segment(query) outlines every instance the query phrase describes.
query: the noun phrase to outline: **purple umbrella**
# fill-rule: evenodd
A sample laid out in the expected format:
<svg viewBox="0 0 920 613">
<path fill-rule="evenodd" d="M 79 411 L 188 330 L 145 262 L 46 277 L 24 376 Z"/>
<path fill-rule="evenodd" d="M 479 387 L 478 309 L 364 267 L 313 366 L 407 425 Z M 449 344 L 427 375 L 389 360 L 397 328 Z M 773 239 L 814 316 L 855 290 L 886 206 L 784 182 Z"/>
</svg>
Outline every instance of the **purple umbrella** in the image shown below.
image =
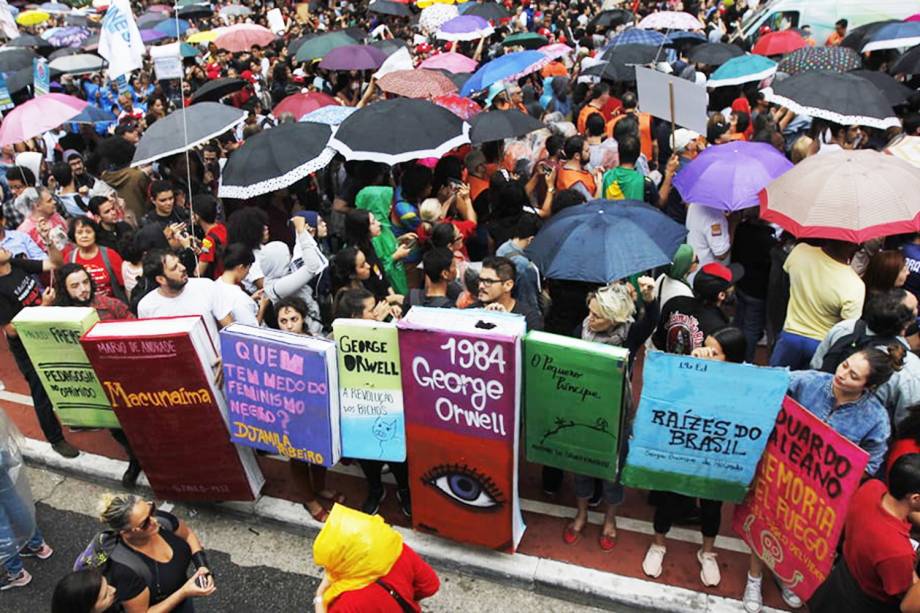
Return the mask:
<svg viewBox="0 0 920 613">
<path fill-rule="evenodd" d="M 58 29 L 51 35 L 47 39 L 50 44 L 56 47 L 78 47 L 92 35 L 92 33 L 89 28 L 83 27 L 72 26 L 68 27 L 63 27 Z"/>
<path fill-rule="evenodd" d="M 142 40 L 146 44 L 152 43 L 169 37 L 167 35 L 159 31 L 151 29 L 141 29 L 140 32 Z"/>
<path fill-rule="evenodd" d="M 736 141 L 707 148 L 699 156 L 678 172 L 673 183 L 685 201 L 725 211 L 734 211 L 759 205 L 758 193 L 767 185 L 793 167 L 792 163 L 770 144 Z"/>
<path fill-rule="evenodd" d="M 441 25 L 437 33 L 437 38 L 445 40 L 456 41 L 466 41 L 475 40 L 492 34 L 494 30 L 487 20 L 474 15 L 463 15 L 454 18 Z"/>
<path fill-rule="evenodd" d="M 320 68 L 337 71 L 346 70 L 377 70 L 388 57 L 385 52 L 367 45 L 347 45 L 330 50 L 319 64 Z"/>
</svg>

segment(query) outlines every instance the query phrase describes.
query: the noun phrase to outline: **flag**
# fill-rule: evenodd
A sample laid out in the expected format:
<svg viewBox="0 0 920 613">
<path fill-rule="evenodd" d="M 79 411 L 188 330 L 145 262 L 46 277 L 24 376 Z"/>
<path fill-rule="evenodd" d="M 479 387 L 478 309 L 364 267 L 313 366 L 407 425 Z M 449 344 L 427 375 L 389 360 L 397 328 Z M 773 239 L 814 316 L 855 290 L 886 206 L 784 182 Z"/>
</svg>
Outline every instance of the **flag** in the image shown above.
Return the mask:
<svg viewBox="0 0 920 613">
<path fill-rule="evenodd" d="M 102 23 L 102 30 L 99 41 L 98 50 L 99 54 L 109 62 L 108 77 L 114 81 L 118 76 L 128 75 L 131 71 L 142 67 L 145 48 L 138 28 L 131 10 L 129 0 L 113 0 L 109 6 Z"/>
<path fill-rule="evenodd" d="M 6 0 L 0 0 L 0 32 L 9 39 L 11 40 L 19 36 L 20 34 L 14 18 L 11 13 L 10 8 Z"/>
</svg>

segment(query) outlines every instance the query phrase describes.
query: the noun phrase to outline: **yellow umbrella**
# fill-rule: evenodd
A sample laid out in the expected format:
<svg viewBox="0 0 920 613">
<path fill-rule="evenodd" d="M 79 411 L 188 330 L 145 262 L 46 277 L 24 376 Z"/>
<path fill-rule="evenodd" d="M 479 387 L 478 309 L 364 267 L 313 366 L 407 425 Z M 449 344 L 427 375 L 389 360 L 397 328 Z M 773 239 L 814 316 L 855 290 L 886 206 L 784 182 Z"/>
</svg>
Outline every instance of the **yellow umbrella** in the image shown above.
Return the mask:
<svg viewBox="0 0 920 613">
<path fill-rule="evenodd" d="M 219 28 L 212 30 L 199 32 L 189 35 L 186 40 L 188 43 L 197 44 L 205 42 L 213 42 L 221 32 Z"/>
<path fill-rule="evenodd" d="M 20 25 L 27 26 L 33 26 L 45 22 L 50 18 L 50 14 L 46 12 L 37 10 L 29 10 L 20 13 L 16 18 L 16 22 Z"/>
<path fill-rule="evenodd" d="M 418 0 L 416 3 L 419 8 L 426 8 L 435 4 L 456 4 L 458 0 Z"/>
</svg>

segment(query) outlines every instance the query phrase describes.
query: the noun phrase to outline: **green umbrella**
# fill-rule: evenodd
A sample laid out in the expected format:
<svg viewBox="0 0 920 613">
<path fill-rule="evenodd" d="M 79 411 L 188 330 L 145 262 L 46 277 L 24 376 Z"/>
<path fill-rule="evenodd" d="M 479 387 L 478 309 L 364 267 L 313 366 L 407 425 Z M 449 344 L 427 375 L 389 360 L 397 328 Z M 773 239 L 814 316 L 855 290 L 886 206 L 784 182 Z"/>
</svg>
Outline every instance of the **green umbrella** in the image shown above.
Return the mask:
<svg viewBox="0 0 920 613">
<path fill-rule="evenodd" d="M 184 42 L 182 42 L 180 48 L 180 53 L 181 57 L 186 58 L 196 57 L 200 52 L 200 50 L 194 46 Z"/>
<path fill-rule="evenodd" d="M 301 45 L 296 54 L 295 59 L 299 62 L 307 62 L 322 58 L 333 49 L 344 46 L 355 44 L 355 40 L 343 32 L 332 32 L 308 40 Z"/>
<path fill-rule="evenodd" d="M 508 36 L 502 43 L 503 46 L 520 46 L 529 49 L 536 49 L 549 43 L 548 39 L 541 35 L 530 32 L 520 32 Z"/>
</svg>

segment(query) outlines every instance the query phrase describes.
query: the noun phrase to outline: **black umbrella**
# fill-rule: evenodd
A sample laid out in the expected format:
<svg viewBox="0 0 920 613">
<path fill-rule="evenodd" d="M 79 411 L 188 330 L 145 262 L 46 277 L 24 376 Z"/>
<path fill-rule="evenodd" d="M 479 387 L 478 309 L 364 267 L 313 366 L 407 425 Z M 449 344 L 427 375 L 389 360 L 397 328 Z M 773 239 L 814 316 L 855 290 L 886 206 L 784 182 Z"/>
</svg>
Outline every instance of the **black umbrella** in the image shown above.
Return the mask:
<svg viewBox="0 0 920 613">
<path fill-rule="evenodd" d="M 218 196 L 241 199 L 248 199 L 287 187 L 310 174 L 323 168 L 335 157 L 335 151 L 327 146 L 332 132 L 328 125 L 308 122 L 304 123 L 289 122 L 259 133 L 248 139 L 237 151 L 233 152 L 222 172 Z"/>
<path fill-rule="evenodd" d="M 291 41 L 288 45 L 288 52 L 290 56 L 296 56 L 297 52 L 303 44 L 312 38 L 314 38 L 320 34 L 316 32 L 311 32 L 295 39 Z"/>
<path fill-rule="evenodd" d="M 46 40 L 38 36 L 27 34 L 23 34 L 9 41 L 6 45 L 7 47 L 28 48 L 32 48 L 36 49 L 41 48 L 51 48 L 53 45 Z"/>
<path fill-rule="evenodd" d="M 74 14 L 67 14 L 64 18 L 65 25 L 98 28 L 98 24 L 90 21 L 88 17 L 84 15 Z"/>
<path fill-rule="evenodd" d="M 454 73 L 448 70 L 440 69 L 433 70 L 443 75 L 453 82 L 459 91 L 463 86 L 470 77 L 472 73 Z"/>
<path fill-rule="evenodd" d="M 890 71 L 893 74 L 904 74 L 913 75 L 920 74 L 920 46 L 916 46 L 906 52 L 895 62 Z"/>
<path fill-rule="evenodd" d="M 891 76 L 883 72 L 867 70 L 857 70 L 849 73 L 861 77 L 870 81 L 883 93 L 890 104 L 894 106 L 907 102 L 910 98 L 918 93 L 895 79 Z"/>
<path fill-rule="evenodd" d="M 860 125 L 882 129 L 899 126 L 900 122 L 884 94 L 871 81 L 852 74 L 822 70 L 803 72 L 774 83 L 773 87 L 762 90 L 767 100 L 788 108 L 795 113 L 828 120 L 843 125 Z"/>
<path fill-rule="evenodd" d="M 500 4 L 493 2 L 485 2 L 483 3 L 476 3 L 467 10 L 463 11 L 462 15 L 472 15 L 480 17 L 488 21 L 499 20 L 510 17 L 510 13 Z"/>
<path fill-rule="evenodd" d="M 214 102 L 218 101 L 225 96 L 232 94 L 244 88 L 246 84 L 245 80 L 238 78 L 226 77 L 209 81 L 196 90 L 191 97 L 191 104 L 209 101 Z"/>
<path fill-rule="evenodd" d="M 96 50 L 98 48 L 100 35 L 96 34 L 88 38 L 82 43 L 81 48 L 82 49 L 90 51 Z"/>
<path fill-rule="evenodd" d="M 477 114 L 471 120 L 470 139 L 471 143 L 476 144 L 487 142 L 519 137 L 544 128 L 544 124 L 538 120 L 517 110 L 512 109 L 504 111 L 491 111 Z"/>
<path fill-rule="evenodd" d="M 10 94 L 14 94 L 33 84 L 33 70 L 31 67 L 18 70 L 14 72 L 7 72 L 3 73 L 6 80 L 6 87 Z"/>
<path fill-rule="evenodd" d="M 409 5 L 389 0 L 373 0 L 367 7 L 367 11 L 385 15 L 407 17 L 413 14 Z"/>
<path fill-rule="evenodd" d="M 691 62 L 713 66 L 719 66 L 734 57 L 744 55 L 744 51 L 736 45 L 723 43 L 703 43 L 693 48 L 688 54 L 688 58 Z"/>
<path fill-rule="evenodd" d="M 388 56 L 407 46 L 405 41 L 402 39 L 388 39 L 384 40 L 376 41 L 370 43 L 370 46 L 374 47 L 384 52 Z"/>
<path fill-rule="evenodd" d="M 342 31 L 347 35 L 360 43 L 364 42 L 368 37 L 368 32 L 364 29 L 360 27 L 351 27 L 346 29 Z"/>
<path fill-rule="evenodd" d="M 84 53 L 84 51 L 77 47 L 62 47 L 52 52 L 48 57 L 49 61 L 52 61 L 61 57 Z"/>
<path fill-rule="evenodd" d="M 635 65 L 648 65 L 659 59 L 660 49 L 653 46 L 637 44 L 623 44 L 613 46 L 604 53 L 602 58 L 606 63 L 588 68 L 582 73 L 591 76 L 597 76 L 603 79 L 615 81 L 635 81 Z"/>
<path fill-rule="evenodd" d="M 39 56 L 29 49 L 21 48 L 10 48 L 12 49 L 0 50 L 0 72 L 11 72 L 26 68 L 31 68 L 33 65 L 33 59 Z"/>
<path fill-rule="evenodd" d="M 450 111 L 425 100 L 402 98 L 396 98 L 375 103 L 356 111 L 343 121 L 330 142 L 330 146 L 337 150 L 348 160 L 368 160 L 391 165 L 423 158 L 439 158 L 455 148 L 469 142 L 468 134 L 469 126 Z"/>
<path fill-rule="evenodd" d="M 840 45 L 858 51 L 869 42 L 869 39 L 874 32 L 884 25 L 891 23 L 895 23 L 899 20 L 883 20 L 862 25 L 850 30 L 845 38 L 841 41 Z"/>
<path fill-rule="evenodd" d="M 200 17 L 208 17 L 212 15 L 214 11 L 210 4 L 197 4 L 195 5 L 190 5 L 179 8 L 177 12 L 178 17 L 186 19 Z"/>
<path fill-rule="evenodd" d="M 604 11 L 597 15 L 589 22 L 589 26 L 609 28 L 611 28 L 635 21 L 635 16 L 632 12 L 625 9 L 613 9 Z"/>
<path fill-rule="evenodd" d="M 132 166 L 148 164 L 159 159 L 187 151 L 200 144 L 218 136 L 242 123 L 246 115 L 245 111 L 226 105 L 213 102 L 203 102 L 173 112 L 151 125 L 144 133 L 135 150 Z"/>
</svg>

